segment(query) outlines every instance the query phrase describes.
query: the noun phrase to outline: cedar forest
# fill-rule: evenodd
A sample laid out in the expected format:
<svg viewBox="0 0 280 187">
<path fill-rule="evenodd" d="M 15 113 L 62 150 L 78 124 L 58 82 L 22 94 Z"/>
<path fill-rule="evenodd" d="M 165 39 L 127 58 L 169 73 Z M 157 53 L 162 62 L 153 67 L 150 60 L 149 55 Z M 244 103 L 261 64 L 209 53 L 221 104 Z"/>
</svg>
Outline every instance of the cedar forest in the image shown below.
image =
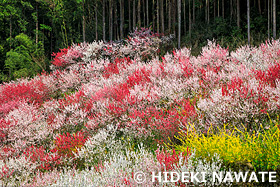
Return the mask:
<svg viewBox="0 0 280 187">
<path fill-rule="evenodd" d="M 233 0 L 154 0 L 63 0 L 1 0 L 0 7 L 0 68 L 1 74 L 0 81 L 7 81 L 22 77 L 32 76 L 43 71 L 49 71 L 49 67 L 53 52 L 57 52 L 61 48 L 66 48 L 73 43 L 79 43 L 84 41 L 89 42 L 101 40 L 108 41 L 120 40 L 124 38 L 136 28 L 146 27 L 157 33 L 172 34 L 178 39 L 174 40 L 173 48 L 178 46 L 178 41 L 180 41 L 182 46 L 192 47 L 192 53 L 197 55 L 203 46 L 207 44 L 207 39 L 216 39 L 222 47 L 227 47 L 231 50 L 248 43 L 248 9 L 249 7 L 250 29 L 250 44 L 257 45 L 269 38 L 276 38 L 279 33 L 279 25 L 276 24 L 276 18 L 279 17 L 279 4 L 276 4 L 277 0 L 251 0 L 248 7 L 247 1 Z"/>
</svg>

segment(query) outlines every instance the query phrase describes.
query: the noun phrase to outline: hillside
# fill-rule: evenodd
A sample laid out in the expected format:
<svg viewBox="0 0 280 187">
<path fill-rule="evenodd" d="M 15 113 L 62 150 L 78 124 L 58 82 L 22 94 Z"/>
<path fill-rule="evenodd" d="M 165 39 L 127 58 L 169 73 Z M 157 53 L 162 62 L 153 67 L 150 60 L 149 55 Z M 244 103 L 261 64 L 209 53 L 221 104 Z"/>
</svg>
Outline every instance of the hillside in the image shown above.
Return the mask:
<svg viewBox="0 0 280 187">
<path fill-rule="evenodd" d="M 280 137 L 279 121 L 280 101 L 280 40 L 268 41 L 257 47 L 243 46 L 230 53 L 213 41 L 208 41 L 208 45 L 202 48 L 201 54 L 196 57 L 191 55 L 191 49 L 185 48 L 175 50 L 170 53 L 162 54 L 160 48 L 167 48 L 172 37 L 155 34 L 148 29 L 141 29 L 121 42 L 106 42 L 81 43 L 55 53 L 51 73 L 43 73 L 31 79 L 25 78 L 2 84 L 0 88 L 0 184 L 4 186 L 135 186 L 139 185 L 148 186 L 183 186 L 189 184 L 200 184 L 195 181 L 188 183 L 181 180 L 176 182 L 152 181 L 152 172 L 174 171 L 181 172 L 206 172 L 206 181 L 201 183 L 209 186 L 214 184 L 211 178 L 212 172 L 228 171 L 237 172 L 241 169 L 249 172 L 270 171 L 279 171 Z M 270 181 L 266 178 L 265 183 L 254 180 L 243 182 L 255 185 L 266 186 Z M 134 176 L 137 172 L 146 176 L 142 182 L 143 176 Z M 276 182 L 280 182 L 278 173 Z"/>
</svg>

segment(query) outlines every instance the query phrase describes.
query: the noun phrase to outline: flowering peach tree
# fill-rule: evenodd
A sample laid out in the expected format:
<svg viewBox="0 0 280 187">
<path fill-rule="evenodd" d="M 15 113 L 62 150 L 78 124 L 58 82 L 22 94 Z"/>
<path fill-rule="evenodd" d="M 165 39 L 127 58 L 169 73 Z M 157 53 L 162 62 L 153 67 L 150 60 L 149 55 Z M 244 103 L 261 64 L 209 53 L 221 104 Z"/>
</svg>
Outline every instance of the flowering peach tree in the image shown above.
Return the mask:
<svg viewBox="0 0 280 187">
<path fill-rule="evenodd" d="M 175 168 L 183 170 L 194 168 L 211 171 L 222 168 L 217 160 L 211 167 L 204 162 L 188 161 L 191 155 L 195 155 L 195 149 L 183 154 L 174 151 L 159 150 L 158 147 L 169 141 L 173 141 L 178 132 L 183 131 L 193 126 L 201 132 L 205 132 L 211 127 L 222 127 L 225 123 L 240 128 L 242 124 L 254 130 L 259 128 L 256 122 L 265 120 L 268 114 L 275 115 L 280 111 L 280 40 L 269 41 L 257 47 L 244 46 L 231 53 L 214 42 L 210 40 L 199 56 L 191 56 L 190 49 L 184 48 L 159 56 L 160 46 L 168 44 L 172 37 L 152 33 L 148 28 L 134 32 L 124 41 L 107 43 L 100 41 L 77 44 L 53 54 L 52 72 L 39 75 L 31 79 L 23 79 L 1 84 L 0 90 L 0 184 L 15 186 L 65 185 L 71 175 L 75 184 L 84 185 L 98 184 L 108 186 L 135 185 L 132 174 L 140 169 L 148 175 L 153 171 Z M 147 182 L 147 186 L 157 185 L 164 186 L 165 184 Z M 122 167 L 119 162 L 121 158 L 126 165 Z M 140 141 L 147 144 L 139 148 Z"/>
</svg>

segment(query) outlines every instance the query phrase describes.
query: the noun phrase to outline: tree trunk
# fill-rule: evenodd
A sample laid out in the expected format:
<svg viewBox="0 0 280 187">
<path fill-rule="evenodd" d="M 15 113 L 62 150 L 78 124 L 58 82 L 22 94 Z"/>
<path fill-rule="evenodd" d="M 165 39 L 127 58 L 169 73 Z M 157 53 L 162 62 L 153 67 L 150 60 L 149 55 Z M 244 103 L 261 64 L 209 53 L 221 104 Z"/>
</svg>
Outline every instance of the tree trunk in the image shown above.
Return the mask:
<svg viewBox="0 0 280 187">
<path fill-rule="evenodd" d="M 224 0 L 222 0 L 222 12 L 223 20 L 225 17 L 225 7 Z"/>
<path fill-rule="evenodd" d="M 230 0 L 230 23 L 231 23 L 233 15 L 233 0 Z"/>
<path fill-rule="evenodd" d="M 262 13 L 261 6 L 261 2 L 262 1 L 258 0 L 258 8 L 260 15 Z"/>
<path fill-rule="evenodd" d="M 83 17 L 82 15 L 83 23 L 83 39 L 84 43 L 86 40 L 86 30 L 85 32 L 86 28 L 85 30 L 86 26 L 85 17 L 85 0 L 83 0 Z"/>
<path fill-rule="evenodd" d="M 123 0 L 120 0 L 120 38 L 122 39 L 124 35 L 123 36 L 123 31 L 124 17 L 124 6 L 123 8 L 124 5 Z"/>
<path fill-rule="evenodd" d="M 195 0 L 193 0 L 193 23 L 195 23 Z"/>
<path fill-rule="evenodd" d="M 161 22 L 161 32 L 164 33 L 165 32 L 164 25 L 164 12 L 163 8 L 164 0 L 160 0 L 160 8 Z"/>
<path fill-rule="evenodd" d="M 218 0 L 218 8 L 217 6 L 218 12 L 218 17 L 220 17 L 220 0 Z"/>
<path fill-rule="evenodd" d="M 191 19 L 192 21 L 191 16 L 191 0 L 189 0 L 189 38 L 191 38 L 191 27 L 192 26 L 191 23 L 192 25 L 191 21 L 192 23 Z"/>
<path fill-rule="evenodd" d="M 143 10 L 143 27 L 147 26 L 146 25 L 146 17 L 145 4 L 145 0 L 143 0 L 142 4 Z"/>
<path fill-rule="evenodd" d="M 95 29 L 96 41 L 98 41 L 98 22 L 97 9 L 97 3 L 95 6 Z"/>
<path fill-rule="evenodd" d="M 156 25 L 155 20 L 156 19 L 155 16 L 154 10 L 155 8 L 155 0 L 153 0 L 152 9 L 153 13 L 152 14 L 152 19 L 153 29 L 154 33 L 156 30 L 156 26 L 155 23 Z"/>
<path fill-rule="evenodd" d="M 138 25 L 140 29 L 141 27 L 141 0 L 138 0 Z"/>
<path fill-rule="evenodd" d="M 173 29 L 172 27 L 173 31 L 173 33 L 176 37 L 176 31 L 175 27 L 176 19 L 177 15 L 176 17 L 176 6 L 177 8 L 176 4 L 176 0 L 173 0 L 173 5 L 172 3 L 173 9 L 172 8 L 173 12 L 172 25 Z"/>
<path fill-rule="evenodd" d="M 187 30 L 186 28 L 187 28 L 186 24 L 187 26 L 186 13 L 186 0 L 183 0 L 183 17 L 184 29 L 184 33 L 186 36 Z"/>
<path fill-rule="evenodd" d="M 208 8 L 208 0 L 206 0 L 205 3 L 205 21 L 206 23 L 208 19 L 207 18 L 207 14 L 208 16 L 207 12 Z"/>
<path fill-rule="evenodd" d="M 50 33 L 51 40 L 50 43 L 50 52 L 54 51 L 53 50 L 53 30 L 51 30 Z M 53 27 L 53 20 L 51 20 L 51 27 Z M 51 58 L 52 59 L 53 59 L 52 55 Z"/>
<path fill-rule="evenodd" d="M 149 9 L 148 5 L 149 1 L 147 0 L 146 1 L 146 14 L 147 22 L 147 26 L 148 28 L 150 24 L 149 21 Z"/>
<path fill-rule="evenodd" d="M 11 50 L 12 42 L 12 14 L 10 14 L 10 18 L 9 22 L 10 28 L 10 41 L 9 42 L 10 46 L 10 50 Z"/>
<path fill-rule="evenodd" d="M 112 41 L 113 39 L 113 11 L 112 4 L 112 0 L 109 0 L 109 40 Z"/>
<path fill-rule="evenodd" d="M 131 5 L 130 4 L 131 0 L 128 0 L 128 9 L 129 23 L 129 32 L 131 32 Z"/>
<path fill-rule="evenodd" d="M 271 0 L 270 6 L 271 4 L 270 8 L 272 9 L 270 10 L 271 16 L 270 14 L 271 20 L 271 31 L 272 33 L 271 34 L 273 38 L 273 11 L 274 13 L 273 8 L 273 0 Z"/>
<path fill-rule="evenodd" d="M 207 6 L 208 4 L 207 9 L 207 19 L 209 25 L 210 19 L 210 0 L 208 0 L 208 2 Z"/>
<path fill-rule="evenodd" d="M 45 36 L 44 38 L 45 34 L 45 30 L 43 30 L 43 37 L 42 37 L 43 49 L 45 46 L 45 41 L 44 43 L 45 38 L 44 40 Z M 43 19 L 43 24 L 45 24 L 44 20 L 44 16 Z"/>
<path fill-rule="evenodd" d="M 270 39 L 270 0 L 268 0 L 268 39 Z"/>
<path fill-rule="evenodd" d="M 135 30 L 136 26 L 136 2 L 135 1 L 137 0 L 133 0 L 133 32 Z"/>
<path fill-rule="evenodd" d="M 213 4 L 214 10 L 214 21 L 216 18 L 216 0 L 214 0 L 214 6 Z"/>
<path fill-rule="evenodd" d="M 247 18 L 248 32 L 248 45 L 250 45 L 250 0 L 247 0 Z"/>
<path fill-rule="evenodd" d="M 38 32 L 39 28 L 38 23 L 38 3 L 36 3 L 36 17 L 37 15 L 36 20 L 36 38 L 35 41 L 37 45 L 38 43 Z M 36 45 L 36 47 L 37 47 L 37 46 Z"/>
<path fill-rule="evenodd" d="M 178 0 L 178 6 L 177 4 L 178 8 L 178 49 L 180 49 L 181 45 L 181 0 Z"/>
<path fill-rule="evenodd" d="M 106 27 L 105 18 L 105 4 L 106 0 L 103 0 L 102 7 L 103 5 L 103 40 L 104 42 L 106 38 L 105 34 L 106 32 L 105 31 Z"/>
<path fill-rule="evenodd" d="M 113 10 L 115 10 L 114 13 L 114 33 L 115 37 L 113 37 L 117 40 L 119 40 L 119 34 L 118 30 L 119 32 L 118 21 L 118 11 L 117 6 L 118 8 L 117 3 L 119 2 L 115 1 L 111 1 L 113 2 L 112 7 L 113 5 Z"/>
<path fill-rule="evenodd" d="M 160 20 L 159 15 L 159 0 L 157 0 L 157 33 L 161 32 L 159 30 L 160 25 L 159 24 L 159 18 Z"/>
<path fill-rule="evenodd" d="M 171 0 L 169 0 L 168 3 L 168 8 L 169 6 L 168 11 L 168 28 L 170 34 L 171 32 L 171 9 L 172 3 L 171 5 Z"/>
<path fill-rule="evenodd" d="M 273 38 L 276 39 L 276 0 L 273 0 Z"/>
<path fill-rule="evenodd" d="M 239 29 L 240 27 L 240 0 L 236 0 L 237 2 L 237 25 Z"/>
</svg>

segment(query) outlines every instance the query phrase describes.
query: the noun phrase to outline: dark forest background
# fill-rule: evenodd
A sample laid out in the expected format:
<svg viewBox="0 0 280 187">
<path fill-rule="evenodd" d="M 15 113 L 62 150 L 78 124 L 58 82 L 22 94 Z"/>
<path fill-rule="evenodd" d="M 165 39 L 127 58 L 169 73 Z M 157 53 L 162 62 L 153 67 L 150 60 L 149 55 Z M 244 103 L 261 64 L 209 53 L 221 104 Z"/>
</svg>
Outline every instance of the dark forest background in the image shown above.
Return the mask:
<svg viewBox="0 0 280 187">
<path fill-rule="evenodd" d="M 266 40 L 279 37 L 279 25 L 276 18 L 279 17 L 279 0 L 113 0 L 0 0 L 0 82 L 7 81 L 18 78 L 32 76 L 43 71 L 49 71 L 49 65 L 52 57 L 51 54 L 58 51 L 62 48 L 66 48 L 73 43 L 87 42 L 91 42 L 95 40 L 103 40 L 107 41 L 120 40 L 125 37 L 136 28 L 145 27 L 150 27 L 153 32 L 168 34 L 174 34 L 177 39 L 174 42 L 174 47 L 186 46 L 192 48 L 192 54 L 197 55 L 203 46 L 207 43 L 207 39 L 215 39 L 219 44 L 232 50 L 242 45 L 257 45 Z"/>
</svg>

